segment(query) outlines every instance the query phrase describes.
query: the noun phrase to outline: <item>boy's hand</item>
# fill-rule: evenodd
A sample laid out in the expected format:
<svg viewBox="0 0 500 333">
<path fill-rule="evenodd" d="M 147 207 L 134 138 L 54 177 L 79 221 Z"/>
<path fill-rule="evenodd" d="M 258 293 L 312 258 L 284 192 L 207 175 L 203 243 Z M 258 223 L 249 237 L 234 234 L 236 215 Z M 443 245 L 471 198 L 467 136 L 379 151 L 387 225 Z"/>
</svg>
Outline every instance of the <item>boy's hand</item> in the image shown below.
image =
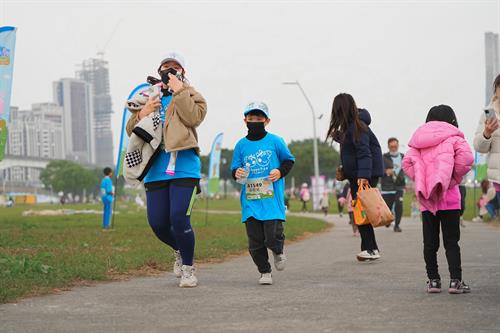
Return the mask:
<svg viewBox="0 0 500 333">
<path fill-rule="evenodd" d="M 274 182 L 280 179 L 281 177 L 281 173 L 279 169 L 274 169 L 270 172 L 269 176 L 269 180 L 273 182 Z"/>
<path fill-rule="evenodd" d="M 245 169 L 241 168 L 238 168 L 236 171 L 235 175 L 238 179 L 242 178 L 246 176 L 246 172 Z"/>
</svg>

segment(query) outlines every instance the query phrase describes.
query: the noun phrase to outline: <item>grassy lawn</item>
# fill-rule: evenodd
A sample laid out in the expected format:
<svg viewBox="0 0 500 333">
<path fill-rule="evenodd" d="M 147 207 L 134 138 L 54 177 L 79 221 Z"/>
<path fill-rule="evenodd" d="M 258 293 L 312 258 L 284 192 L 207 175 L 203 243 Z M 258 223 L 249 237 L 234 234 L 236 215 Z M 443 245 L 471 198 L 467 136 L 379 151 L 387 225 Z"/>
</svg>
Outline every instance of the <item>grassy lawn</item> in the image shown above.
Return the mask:
<svg viewBox="0 0 500 333">
<path fill-rule="evenodd" d="M 228 199 L 224 200 L 209 200 L 209 210 L 240 210 L 239 199 Z M 466 209 L 464 214 L 464 218 L 469 221 L 476 216 L 474 208 L 476 203 L 479 199 L 480 195 L 480 189 L 476 189 L 476 198 L 474 198 L 474 193 L 473 189 L 468 189 L 466 199 Z M 413 195 L 413 192 L 409 193 L 405 193 L 404 202 L 404 216 L 411 216 L 411 203 Z M 290 212 L 301 212 L 302 203 L 296 199 L 290 201 Z M 332 194 L 330 197 L 330 205 L 329 212 L 337 215 L 338 211 L 336 200 Z M 205 202 L 204 200 L 197 205 L 199 209 L 205 209 Z M 307 206 L 311 212 L 312 204 L 310 201 Z M 344 208 L 344 214 L 348 210 Z M 477 215 L 477 208 L 476 213 Z"/>
<path fill-rule="evenodd" d="M 12 301 L 24 296 L 44 294 L 52 292 L 55 288 L 62 289 L 88 282 L 110 280 L 132 275 L 145 275 L 171 269 L 173 261 L 172 252 L 154 236 L 147 223 L 144 209 L 140 211 L 119 203 L 115 222 L 116 230 L 109 232 L 100 231 L 101 216 L 97 215 L 82 215 L 47 217 L 34 216 L 24 217 L 20 214 L 27 209 L 57 209 L 61 206 L 17 206 L 10 209 L 0 207 L 0 303 Z M 205 213 L 195 212 L 192 219 L 196 235 L 196 259 L 200 261 L 220 260 L 229 255 L 240 253 L 246 249 L 247 245 L 245 232 L 238 215 L 222 215 L 210 214 L 208 224 L 205 226 Z M 292 240 L 306 233 L 320 232 L 328 227 L 326 223 L 319 220 L 295 217 L 288 217 L 285 229 L 287 239 Z M 100 209 L 100 205 L 77 205 L 64 208 L 87 209 Z M 233 199 L 234 209 L 238 209 L 238 202 Z M 198 208 L 205 207 L 199 201 Z"/>
</svg>

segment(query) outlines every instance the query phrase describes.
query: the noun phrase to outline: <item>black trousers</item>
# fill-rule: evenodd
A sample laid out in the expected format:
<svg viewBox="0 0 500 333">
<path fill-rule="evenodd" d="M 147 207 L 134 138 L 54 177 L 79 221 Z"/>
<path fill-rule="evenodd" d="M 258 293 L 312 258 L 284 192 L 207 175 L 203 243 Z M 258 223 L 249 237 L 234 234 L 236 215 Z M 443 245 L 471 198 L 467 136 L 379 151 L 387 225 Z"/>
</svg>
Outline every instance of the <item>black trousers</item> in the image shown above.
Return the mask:
<svg viewBox="0 0 500 333">
<path fill-rule="evenodd" d="M 395 225 L 398 226 L 400 225 L 403 214 L 403 198 L 404 192 L 403 190 L 399 190 L 395 192 L 397 193 L 391 194 L 383 194 L 383 198 L 390 210 L 391 208 L 391 211 L 394 205 L 395 217 Z"/>
<path fill-rule="evenodd" d="M 271 265 L 269 264 L 268 249 L 277 254 L 282 254 L 283 252 L 285 237 L 284 232 L 283 221 L 279 220 L 271 220 L 263 221 L 255 219 L 252 217 L 245 222 L 249 246 L 249 252 L 260 273 L 271 273 Z"/>
<path fill-rule="evenodd" d="M 451 279 L 457 279 L 462 280 L 461 257 L 460 248 L 458 243 L 460 239 L 460 210 L 448 210 L 444 211 L 438 211 L 436 215 L 426 211 L 422 213 L 424 251 L 423 252 L 426 265 L 427 274 L 429 279 L 441 279 L 438 271 L 437 254 L 440 244 L 440 229 L 442 230 L 443 236 L 443 241 Z"/>
<path fill-rule="evenodd" d="M 459 185 L 459 189 L 461 197 L 461 207 L 460 216 L 464 216 L 463 215 L 465 211 L 466 205 L 466 197 L 467 191 L 465 186 L 463 185 Z"/>
<path fill-rule="evenodd" d="M 368 250 L 378 250 L 378 245 L 377 245 L 373 226 L 370 223 L 365 225 L 358 225 L 358 230 L 361 237 L 361 251 Z M 357 195 L 358 189 L 357 179 L 349 179 L 351 190 L 352 199 L 354 200 L 357 199 Z M 369 182 L 371 187 L 376 187 L 378 183 L 378 178 L 372 178 Z"/>
</svg>

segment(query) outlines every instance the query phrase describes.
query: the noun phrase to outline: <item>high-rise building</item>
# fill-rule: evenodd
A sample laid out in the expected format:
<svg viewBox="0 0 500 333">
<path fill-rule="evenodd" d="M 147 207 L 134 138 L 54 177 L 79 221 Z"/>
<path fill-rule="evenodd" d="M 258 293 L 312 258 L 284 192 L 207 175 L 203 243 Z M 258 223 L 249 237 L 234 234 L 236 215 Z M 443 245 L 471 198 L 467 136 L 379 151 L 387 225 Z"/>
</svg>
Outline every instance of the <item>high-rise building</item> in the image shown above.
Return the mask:
<svg viewBox="0 0 500 333">
<path fill-rule="evenodd" d="M 95 164 L 102 166 L 113 166 L 113 142 L 111 126 L 112 104 L 110 93 L 109 77 L 108 62 L 103 59 L 90 58 L 86 60 L 81 64 L 80 68 L 76 73 L 76 77 L 92 85 L 93 91 L 94 125 L 93 125 L 95 136 Z"/>
<path fill-rule="evenodd" d="M 54 101 L 63 108 L 63 122 L 65 153 L 66 159 L 88 164 L 95 164 L 95 145 L 94 122 L 93 99 L 92 86 L 83 80 L 71 78 L 64 78 L 54 83 Z"/>
<path fill-rule="evenodd" d="M 485 32 L 485 63 L 486 73 L 485 77 L 486 81 L 485 90 L 485 105 L 489 104 L 493 95 L 493 84 L 496 77 L 499 73 L 499 53 L 498 34 L 491 32 Z"/>
<path fill-rule="evenodd" d="M 31 110 L 21 110 L 15 106 L 11 108 L 7 146 L 7 154 L 17 156 L 32 158 L 55 159 L 65 159 L 65 149 L 63 137 L 63 112 L 61 107 L 54 103 L 40 103 L 33 104 Z M 36 186 L 41 185 L 39 181 L 40 169 L 20 166 L 16 166 L 3 171 L 2 177 L 6 182 L 29 183 Z"/>
</svg>

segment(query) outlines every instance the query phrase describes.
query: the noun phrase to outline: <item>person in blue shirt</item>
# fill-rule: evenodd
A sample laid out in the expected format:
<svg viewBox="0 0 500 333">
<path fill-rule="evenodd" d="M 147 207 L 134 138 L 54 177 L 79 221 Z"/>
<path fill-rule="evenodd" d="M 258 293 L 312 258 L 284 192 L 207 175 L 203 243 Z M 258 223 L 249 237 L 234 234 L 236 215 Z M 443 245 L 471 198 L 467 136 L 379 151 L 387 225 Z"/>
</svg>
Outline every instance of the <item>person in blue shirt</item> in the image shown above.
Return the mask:
<svg viewBox="0 0 500 333">
<path fill-rule="evenodd" d="M 129 121 L 132 125 L 141 119 L 158 110 L 162 125 L 162 141 L 161 148 L 151 160 L 143 180 L 147 199 L 147 217 L 151 228 L 159 240 L 171 247 L 174 251 L 175 260 L 173 270 L 176 277 L 180 278 L 179 286 L 183 288 L 197 287 L 198 280 L 195 275 L 194 264 L 195 236 L 190 220 L 192 209 L 196 196 L 200 192 L 201 164 L 196 128 L 202 122 L 206 114 L 206 103 L 204 99 L 188 82 L 185 76 L 185 63 L 183 57 L 174 51 L 163 56 L 158 69 L 158 73 L 162 79 L 160 96 L 149 100 L 137 115 L 135 120 L 132 116 Z"/>
<path fill-rule="evenodd" d="M 280 271 L 285 268 L 286 258 L 284 251 L 284 226 L 286 209 L 285 204 L 285 183 L 284 178 L 292 169 L 295 159 L 282 138 L 266 131 L 265 128 L 270 122 L 268 106 L 261 102 L 253 102 L 248 105 L 244 112 L 244 120 L 248 129 L 248 135 L 237 142 L 235 147 L 231 166 L 233 177 L 236 181 L 242 184 L 241 194 L 242 220 L 246 227 L 249 245 L 249 252 L 261 275 L 259 283 L 263 285 L 272 285 L 271 265 L 269 264 L 268 249 L 272 251 L 274 258 L 275 268 Z"/>
<path fill-rule="evenodd" d="M 111 177 L 112 176 L 112 172 L 111 168 L 107 167 L 103 169 L 104 177 L 101 182 L 100 188 L 101 194 L 101 199 L 104 206 L 103 215 L 103 219 L 102 226 L 103 230 L 107 230 L 110 228 L 110 224 L 112 213 L 112 205 L 114 193 Z"/>
</svg>

